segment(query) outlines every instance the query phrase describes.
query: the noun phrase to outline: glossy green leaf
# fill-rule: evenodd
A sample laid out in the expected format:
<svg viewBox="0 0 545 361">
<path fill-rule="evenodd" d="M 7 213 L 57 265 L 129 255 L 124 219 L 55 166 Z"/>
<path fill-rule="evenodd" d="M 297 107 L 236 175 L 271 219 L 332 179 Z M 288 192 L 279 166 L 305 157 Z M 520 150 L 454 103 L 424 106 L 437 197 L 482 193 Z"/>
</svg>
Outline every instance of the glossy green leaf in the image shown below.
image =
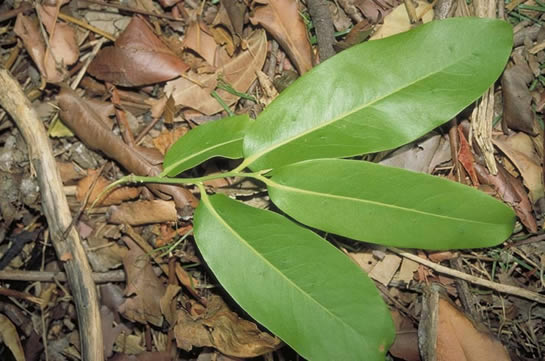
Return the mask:
<svg viewBox="0 0 545 361">
<path fill-rule="evenodd" d="M 344 51 L 321 64 L 297 80 L 268 106 L 249 129 L 244 141 L 245 164 L 254 170 L 268 169 L 307 159 L 344 157 L 390 149 L 412 141 L 450 119 L 480 96 L 501 74 L 511 51 L 512 41 L 512 30 L 509 24 L 501 20 L 458 17 L 426 24 L 405 33 L 379 40 L 367 42 Z"/>
<path fill-rule="evenodd" d="M 250 118 L 246 115 L 239 115 L 218 120 L 201 125 L 193 129 L 178 140 L 168 151 L 164 159 L 162 176 L 175 176 L 186 170 L 191 168 L 211 158 L 218 156 L 226 158 L 234 159 L 242 157 L 242 140 L 246 129 L 251 122 Z"/>
<path fill-rule="evenodd" d="M 271 200 L 283 211 L 298 221 L 318 229 L 362 241 L 391 246 L 442 250 L 451 249 L 487 247 L 496 245 L 510 236 L 514 223 L 514 213 L 508 206 L 478 190 L 444 179 L 424 174 L 362 161 L 330 159 L 322 159 L 296 163 L 274 170 L 267 184 Z"/>
<path fill-rule="evenodd" d="M 387 350 L 393 339 L 393 326 L 389 312 L 373 284 L 363 271 L 332 245 L 312 232 L 299 226 L 280 215 L 269 211 L 253 208 L 222 195 L 204 196 L 195 213 L 195 239 L 204 259 L 222 285 L 245 311 L 292 347 L 306 359 L 314 361 L 348 360 L 383 361 Z"/>
</svg>

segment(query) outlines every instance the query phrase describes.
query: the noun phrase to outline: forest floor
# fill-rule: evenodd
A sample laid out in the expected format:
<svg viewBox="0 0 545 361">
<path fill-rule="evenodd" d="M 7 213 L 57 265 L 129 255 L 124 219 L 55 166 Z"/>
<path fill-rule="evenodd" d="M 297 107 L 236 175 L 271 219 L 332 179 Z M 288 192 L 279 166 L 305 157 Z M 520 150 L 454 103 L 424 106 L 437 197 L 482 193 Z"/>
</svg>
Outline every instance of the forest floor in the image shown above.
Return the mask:
<svg viewBox="0 0 545 361">
<path fill-rule="evenodd" d="M 407 360 L 545 360 L 545 198 L 544 185 L 545 31 L 545 4 L 538 0 L 513 0 L 508 3 L 485 0 L 400 1 L 396 0 L 131 0 L 105 3 L 99 0 L 48 1 L 41 4 L 9 0 L 0 2 L 0 360 L 117 360 L 331 360 L 372 359 Z M 412 125 L 395 129 L 396 146 L 356 152 L 314 156 L 309 148 L 288 147 L 283 156 L 263 157 L 251 148 L 257 141 L 287 143 L 283 134 L 309 135 L 288 124 L 309 124 L 308 114 L 319 117 L 334 113 L 354 99 L 373 97 L 378 85 L 417 71 L 400 45 L 397 55 L 375 54 L 371 57 L 385 72 L 357 80 L 336 54 L 341 54 L 440 19 L 469 16 L 502 18 L 513 26 L 513 48 L 500 76 L 483 97 L 470 99 L 453 114 L 407 140 Z M 278 202 L 263 172 L 245 180 L 239 177 L 246 164 L 255 171 L 288 159 L 303 159 L 344 157 L 419 172 L 415 182 L 429 182 L 420 173 L 466 185 L 459 193 L 441 199 L 444 182 L 427 186 L 429 192 L 438 192 L 437 209 L 446 209 L 447 216 L 465 208 L 469 221 L 489 217 L 510 234 L 500 239 L 491 233 L 470 249 L 440 243 L 452 232 L 462 242 L 485 235 L 484 227 L 467 230 L 414 222 L 393 213 L 376 224 L 362 219 L 361 232 L 382 227 L 384 234 L 423 234 L 418 245 L 360 238 L 319 225 L 343 216 L 347 223 L 360 216 L 341 206 L 322 213 L 307 200 L 292 201 L 294 210 Z M 428 113 L 443 114 L 439 87 L 407 95 L 412 100 L 395 105 L 394 119 L 426 118 Z M 418 208 L 432 198 L 420 199 L 412 186 L 387 189 L 393 178 L 387 173 L 370 200 L 389 199 L 396 208 L 405 197 Z M 138 176 L 177 176 L 200 179 L 172 184 L 127 182 L 103 194 L 107 186 L 130 174 Z M 305 237 L 323 238 L 323 250 L 334 254 L 321 260 L 320 251 L 289 246 Z M 268 259 L 257 272 L 257 262 L 271 255 L 259 249 L 260 238 L 285 245 L 274 250 L 278 264 Z M 433 63 L 434 52 L 410 44 L 421 64 Z M 309 225 L 319 237 L 291 221 L 253 209 L 274 211 Z M 305 96 L 327 101 L 306 100 L 291 83 L 308 78 Z M 341 179 L 364 183 L 366 177 L 347 174 L 329 188 L 341 188 Z M 251 119 L 272 124 L 268 131 L 255 131 Z M 490 55 L 501 41 L 490 36 L 485 52 Z M 240 255 L 245 245 L 255 246 L 256 257 Z M 341 253 L 343 274 L 329 263 Z M 310 310 L 325 299 L 325 316 Z M 222 225 L 236 235 L 234 244 L 220 229 Z M 351 290 L 343 285 L 371 286 L 370 291 Z M 350 342 L 351 323 L 361 335 Z M 339 325 L 325 321 L 331 313 L 339 318 Z M 372 337 L 386 340 L 374 349 Z M 323 169 L 316 176 L 325 180 L 330 174 Z M 304 222 L 316 213 L 321 221 Z M 517 216 L 513 226 L 506 220 L 512 214 Z M 244 155 L 259 162 L 240 162 Z M 271 114 L 281 117 L 276 127 Z"/>
</svg>

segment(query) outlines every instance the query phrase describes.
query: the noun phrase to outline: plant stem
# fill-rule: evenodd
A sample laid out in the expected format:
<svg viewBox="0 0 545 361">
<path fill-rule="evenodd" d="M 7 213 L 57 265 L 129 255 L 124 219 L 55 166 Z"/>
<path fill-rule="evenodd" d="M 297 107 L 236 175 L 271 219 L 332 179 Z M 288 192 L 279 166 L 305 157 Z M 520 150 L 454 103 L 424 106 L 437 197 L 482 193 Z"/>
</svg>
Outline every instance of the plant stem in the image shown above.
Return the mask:
<svg viewBox="0 0 545 361">
<path fill-rule="evenodd" d="M 239 172 L 234 170 L 229 172 L 214 174 L 206 176 L 194 178 L 173 178 L 157 176 L 152 177 L 146 176 L 140 176 L 132 175 L 126 176 L 111 184 L 116 185 L 128 183 L 150 183 L 173 184 L 187 185 L 188 184 L 198 184 L 210 180 L 232 177 L 242 177 L 257 178 L 262 177 L 263 171 L 252 173 Z"/>
<path fill-rule="evenodd" d="M 198 186 L 202 193 L 201 187 L 203 182 L 210 180 L 231 177 L 242 177 L 253 178 L 261 181 L 267 183 L 268 179 L 262 175 L 271 171 L 269 169 L 251 173 L 241 172 L 238 170 L 240 166 L 229 172 L 214 174 L 202 177 L 192 178 L 172 178 L 160 176 L 137 176 L 132 174 L 121 178 L 118 180 L 112 183 L 103 190 L 91 206 L 91 209 L 108 193 L 115 188 L 121 185 L 129 183 L 152 183 L 171 184 L 184 185 L 193 184 Z"/>
<path fill-rule="evenodd" d="M 201 196 L 201 200 L 205 201 L 208 200 L 208 196 L 205 189 L 203 184 L 202 183 L 198 183 L 196 184 L 199 190 Z"/>
<path fill-rule="evenodd" d="M 237 167 L 235 169 L 234 168 L 232 172 L 240 172 L 246 168 L 250 165 L 252 161 L 248 161 L 248 158 L 245 158 L 243 162 Z"/>
</svg>

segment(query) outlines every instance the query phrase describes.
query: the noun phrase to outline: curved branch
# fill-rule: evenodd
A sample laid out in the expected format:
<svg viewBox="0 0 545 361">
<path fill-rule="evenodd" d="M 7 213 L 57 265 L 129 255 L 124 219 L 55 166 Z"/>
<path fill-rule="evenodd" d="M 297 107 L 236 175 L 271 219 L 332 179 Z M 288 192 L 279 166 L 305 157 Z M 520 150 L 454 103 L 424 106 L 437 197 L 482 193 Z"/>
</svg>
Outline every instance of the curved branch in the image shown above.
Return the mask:
<svg viewBox="0 0 545 361">
<path fill-rule="evenodd" d="M 92 272 L 77 232 L 72 226 L 69 230 L 72 217 L 63 191 L 62 184 L 45 130 L 35 111 L 17 81 L 11 76 L 7 70 L 0 68 L 0 105 L 11 115 L 26 141 L 29 151 L 29 159 L 37 175 L 42 199 L 42 209 L 47 220 L 50 233 L 57 256 L 63 263 L 76 307 L 79 324 L 82 355 L 83 361 L 103 361 L 103 343 L 101 322 L 95 284 L 92 277 Z M 63 233 L 68 229 L 67 233 L 63 239 Z"/>
</svg>

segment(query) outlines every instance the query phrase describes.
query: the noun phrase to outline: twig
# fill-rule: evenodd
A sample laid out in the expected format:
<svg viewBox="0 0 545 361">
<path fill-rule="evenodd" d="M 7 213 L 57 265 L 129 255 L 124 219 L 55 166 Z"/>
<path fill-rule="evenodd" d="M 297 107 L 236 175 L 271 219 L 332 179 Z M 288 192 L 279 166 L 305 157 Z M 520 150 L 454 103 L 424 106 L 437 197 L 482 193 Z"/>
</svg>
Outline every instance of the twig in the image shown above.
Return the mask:
<svg viewBox="0 0 545 361">
<path fill-rule="evenodd" d="M 328 7 L 328 3 L 324 0 L 308 0 L 307 3 L 308 9 L 312 19 L 316 33 L 316 36 L 318 44 L 320 59 L 320 63 L 336 54 L 333 45 L 335 43 L 334 30 L 332 18 Z"/>
<path fill-rule="evenodd" d="M 60 282 L 66 282 L 66 274 L 63 272 L 30 271 L 29 271 L 8 270 L 4 271 L 0 271 L 0 280 L 22 281 L 35 282 L 53 282 L 56 280 Z M 95 283 L 122 282 L 126 281 L 126 276 L 124 270 L 116 270 L 102 273 L 92 273 L 91 275 Z"/>
<path fill-rule="evenodd" d="M 44 299 L 37 297 L 35 297 L 28 293 L 14 290 L 8 288 L 0 287 L 0 295 L 8 297 L 12 297 L 21 299 L 43 306 L 47 303 Z"/>
<path fill-rule="evenodd" d="M 544 241 L 545 239 L 545 234 L 537 234 L 526 239 L 518 241 L 508 244 L 506 248 L 508 248 L 517 247 L 522 245 L 527 244 Z"/>
<path fill-rule="evenodd" d="M 84 76 L 87 71 L 87 69 L 91 62 L 97 54 L 98 52 L 101 48 L 104 42 L 106 41 L 105 38 L 101 38 L 94 46 L 91 52 L 89 57 L 86 60 L 83 66 L 78 73 L 77 77 L 74 80 L 71 84 L 71 89 L 75 90 Z"/>
<path fill-rule="evenodd" d="M 58 17 L 63 20 L 66 21 L 71 22 L 79 26 L 95 33 L 102 36 L 107 39 L 115 42 L 116 38 L 112 35 L 98 28 L 91 25 L 86 22 L 68 15 L 61 12 L 59 12 Z"/>
<path fill-rule="evenodd" d="M 37 175 L 41 194 L 43 211 L 48 223 L 50 235 L 58 258 L 63 262 L 73 297 L 77 313 L 80 329 L 85 331 L 85 337 L 81 337 L 81 352 L 83 361 L 100 361 L 104 360 L 102 329 L 95 284 L 91 276 L 91 270 L 78 234 L 76 230 L 72 229 L 64 240 L 62 236 L 64 230 L 71 224 L 71 215 L 66 198 L 63 192 L 62 183 L 45 129 L 36 112 L 25 95 L 19 83 L 4 69 L 0 69 L 0 104 L 13 118 L 25 140 L 29 149 L 29 160 Z"/>
<path fill-rule="evenodd" d="M 437 272 L 461 279 L 477 285 L 492 289 L 501 293 L 505 293 L 524 298 L 543 304 L 545 304 L 545 296 L 539 294 L 522 288 L 508 285 L 505 285 L 480 278 L 458 271 L 449 268 L 432 262 L 410 253 L 391 247 L 387 249 L 397 254 L 426 266 Z"/>
</svg>

